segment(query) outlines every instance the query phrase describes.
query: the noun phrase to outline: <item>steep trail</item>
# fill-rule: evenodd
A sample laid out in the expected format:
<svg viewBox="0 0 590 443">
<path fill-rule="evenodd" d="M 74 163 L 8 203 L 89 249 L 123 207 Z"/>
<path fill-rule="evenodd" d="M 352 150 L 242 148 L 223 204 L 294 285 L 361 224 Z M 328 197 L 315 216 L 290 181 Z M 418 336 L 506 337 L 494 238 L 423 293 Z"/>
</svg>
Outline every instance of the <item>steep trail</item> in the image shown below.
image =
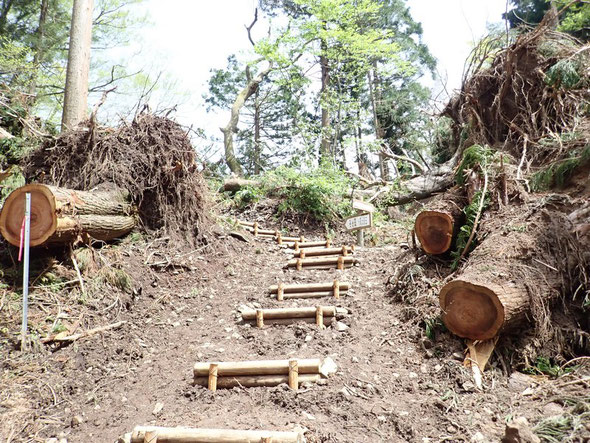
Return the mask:
<svg viewBox="0 0 590 443">
<path fill-rule="evenodd" d="M 173 270 L 149 274 L 129 257 L 128 270 L 143 274 L 143 291 L 119 317 L 130 322 L 127 328 L 59 350 L 50 356 L 50 366 L 58 373 L 65 392 L 70 392 L 66 403 L 60 404 L 48 430 L 54 436 L 62 435 L 70 441 L 114 441 L 138 425 L 181 426 L 209 428 L 289 430 L 305 429 L 307 441 L 348 442 L 462 440 L 480 432 L 493 441 L 502 435 L 507 413 L 538 418 L 539 410 L 520 394 L 534 383 L 528 377 L 518 382 L 492 375 L 493 388 L 477 393 L 461 361 L 462 342 L 441 331 L 434 341 L 424 338 L 424 323 L 412 303 L 395 301 L 386 291 L 386 282 L 406 248 L 400 245 L 356 249 L 355 255 L 362 264 L 343 270 L 284 270 L 288 255 L 272 241 L 258 240 L 246 244 L 227 236 L 218 255 L 201 257 L 192 272 Z M 352 289 L 334 305 L 350 308 L 352 315 L 343 321 L 350 327 L 341 333 L 332 327 L 322 330 L 311 324 L 276 325 L 261 329 L 238 323 L 238 305 L 276 307 L 278 302 L 270 298 L 266 290 L 273 284 L 329 281 L 335 279 L 351 282 Z M 324 382 L 292 392 L 286 385 L 272 387 L 220 389 L 214 393 L 192 384 L 194 362 L 329 357 L 338 364 L 338 372 Z M 290 306 L 308 306 L 309 299 L 283 301 Z M 429 293 L 423 293 L 421 302 L 436 304 Z"/>
</svg>

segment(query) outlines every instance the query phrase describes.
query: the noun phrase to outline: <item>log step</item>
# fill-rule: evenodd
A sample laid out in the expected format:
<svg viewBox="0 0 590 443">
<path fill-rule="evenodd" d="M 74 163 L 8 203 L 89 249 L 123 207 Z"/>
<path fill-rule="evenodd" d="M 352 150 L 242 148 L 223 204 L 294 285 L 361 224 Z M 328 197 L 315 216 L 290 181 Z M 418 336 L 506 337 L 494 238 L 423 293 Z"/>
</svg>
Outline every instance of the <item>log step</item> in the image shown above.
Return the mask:
<svg viewBox="0 0 590 443">
<path fill-rule="evenodd" d="M 287 267 L 296 268 L 298 271 L 304 268 L 321 269 L 343 269 L 346 267 L 350 267 L 357 263 L 361 263 L 358 259 L 348 256 L 342 256 L 338 257 L 329 257 L 307 258 L 301 259 L 301 258 L 289 260 Z"/>
<path fill-rule="evenodd" d="M 341 295 L 345 295 L 350 287 L 350 283 L 346 282 L 339 282 L 337 279 L 332 282 L 328 283 L 302 284 L 294 284 L 286 285 L 282 283 L 270 286 L 269 291 L 272 297 L 276 297 L 278 301 L 295 298 L 317 298 L 331 296 L 338 299 Z"/>
<path fill-rule="evenodd" d="M 199 428 L 177 427 L 136 426 L 131 434 L 131 438 L 130 443 L 201 443 L 205 442 L 214 443 L 251 443 L 255 442 L 290 443 L 303 443 L 305 439 L 301 431 L 283 431 L 249 430 L 211 429 Z"/>
<path fill-rule="evenodd" d="M 328 248 L 324 247 L 318 248 L 300 248 L 297 254 L 296 251 L 294 257 L 301 258 L 317 256 L 336 256 L 340 255 L 345 256 L 354 253 L 355 247 L 353 246 L 347 246 L 345 245 L 341 247 Z"/>
<path fill-rule="evenodd" d="M 314 323 L 322 329 L 327 324 L 331 324 L 333 319 L 337 316 L 341 317 L 348 314 L 347 310 L 343 308 L 337 308 L 333 306 L 318 306 L 316 307 L 284 308 L 263 309 L 249 310 L 242 313 L 242 319 L 246 322 L 254 322 L 258 328 L 262 328 L 267 324 L 292 324 L 293 322 L 302 321 L 309 323 Z"/>
</svg>

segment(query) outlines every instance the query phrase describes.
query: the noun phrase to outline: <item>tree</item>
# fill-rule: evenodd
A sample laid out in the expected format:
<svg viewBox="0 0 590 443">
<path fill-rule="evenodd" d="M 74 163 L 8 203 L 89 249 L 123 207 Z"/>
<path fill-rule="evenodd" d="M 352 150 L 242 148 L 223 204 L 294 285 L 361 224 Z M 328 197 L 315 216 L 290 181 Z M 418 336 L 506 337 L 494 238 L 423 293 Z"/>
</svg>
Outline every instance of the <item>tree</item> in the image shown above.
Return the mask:
<svg viewBox="0 0 590 443">
<path fill-rule="evenodd" d="M 92 26 L 93 0 L 74 0 L 73 7 L 68 56 L 67 72 L 62 119 L 62 131 L 73 128 L 85 119 L 87 110 L 88 84 L 88 78 L 90 66 L 90 49 L 92 37 Z"/>
<path fill-rule="evenodd" d="M 590 40 L 590 5 L 587 1 L 581 0 L 574 1 L 568 0 L 511 0 L 512 9 L 503 15 L 503 18 L 507 20 L 512 28 L 517 28 L 525 25 L 534 26 L 540 23 L 547 12 L 553 7 L 555 12 L 560 11 L 557 26 L 559 30 L 569 33 L 578 38 L 584 41 Z"/>
</svg>

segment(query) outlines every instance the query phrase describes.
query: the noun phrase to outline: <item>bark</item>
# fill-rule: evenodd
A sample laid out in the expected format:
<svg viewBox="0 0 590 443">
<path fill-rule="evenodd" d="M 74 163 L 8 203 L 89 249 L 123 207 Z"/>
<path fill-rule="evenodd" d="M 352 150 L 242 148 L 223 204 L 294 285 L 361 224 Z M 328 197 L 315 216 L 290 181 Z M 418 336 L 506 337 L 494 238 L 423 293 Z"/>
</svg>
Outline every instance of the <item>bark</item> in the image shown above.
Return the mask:
<svg viewBox="0 0 590 443">
<path fill-rule="evenodd" d="M 260 113 L 259 92 L 257 89 L 255 99 L 254 126 L 254 151 L 253 155 L 254 171 L 255 176 L 261 173 L 261 147 L 260 132 L 261 128 Z"/>
<path fill-rule="evenodd" d="M 233 173 L 241 177 L 244 175 L 243 170 L 236 157 L 233 142 L 233 135 L 237 130 L 237 126 L 239 122 L 240 112 L 246 102 L 258 89 L 259 85 L 271 71 L 273 67 L 272 63 L 269 63 L 268 67 L 261 71 L 253 78 L 247 75 L 248 80 L 247 84 L 239 93 L 235 100 L 230 113 L 230 118 L 226 126 L 220 129 L 224 136 L 225 159 L 228 166 Z"/>
<path fill-rule="evenodd" d="M 45 31 L 47 20 L 47 16 L 49 4 L 49 0 L 42 0 L 38 26 L 36 33 L 36 38 L 33 61 L 33 67 L 34 67 L 29 87 L 29 92 L 31 95 L 35 95 L 39 70 L 44 58 L 45 52 Z"/>
<path fill-rule="evenodd" d="M 12 245 L 19 246 L 21 226 L 24 213 L 24 195 L 31 192 L 31 229 L 30 246 L 37 246 L 54 243 L 67 243 L 75 240 L 82 235 L 105 241 L 120 237 L 131 231 L 136 225 L 135 210 L 129 201 L 130 197 L 126 191 L 118 190 L 98 192 L 77 191 L 37 184 L 30 184 L 13 191 L 7 199 L 0 215 L 0 232 Z"/>
<path fill-rule="evenodd" d="M 487 229 L 488 234 L 482 242 L 471 254 L 467 263 L 458 275 L 440 290 L 439 301 L 443 312 L 442 319 L 449 330 L 459 336 L 475 340 L 486 340 L 521 325 L 529 318 L 542 325 L 546 319 L 541 317 L 548 314 L 547 307 L 562 291 L 567 290 L 569 268 L 573 266 L 575 256 L 567 241 L 566 222 L 556 215 L 540 214 L 532 217 L 525 214 L 520 220 L 491 220 L 496 223 Z M 508 226 L 519 226 L 518 230 L 502 229 Z"/>
<path fill-rule="evenodd" d="M 74 0 L 73 6 L 68 57 L 63 113 L 62 118 L 62 131 L 75 128 L 81 121 L 85 120 L 87 113 L 88 81 L 90 62 L 90 52 L 92 32 L 92 22 L 93 0 Z"/>
<path fill-rule="evenodd" d="M 234 192 L 238 191 L 244 187 L 249 186 L 257 186 L 258 182 L 241 178 L 231 178 L 225 180 L 223 186 L 221 190 L 224 192 Z"/>
<path fill-rule="evenodd" d="M 323 160 L 330 159 L 330 138 L 329 133 L 330 121 L 329 104 L 326 103 L 330 85 L 330 80 L 329 59 L 324 55 L 320 56 L 321 74 L 321 90 L 320 95 L 322 99 L 321 112 L 321 123 L 322 135 L 320 147 L 320 161 Z M 322 38 L 321 45 L 322 54 L 327 53 L 327 42 Z M 328 24 L 325 23 L 323 25 L 325 29 Z"/>
</svg>

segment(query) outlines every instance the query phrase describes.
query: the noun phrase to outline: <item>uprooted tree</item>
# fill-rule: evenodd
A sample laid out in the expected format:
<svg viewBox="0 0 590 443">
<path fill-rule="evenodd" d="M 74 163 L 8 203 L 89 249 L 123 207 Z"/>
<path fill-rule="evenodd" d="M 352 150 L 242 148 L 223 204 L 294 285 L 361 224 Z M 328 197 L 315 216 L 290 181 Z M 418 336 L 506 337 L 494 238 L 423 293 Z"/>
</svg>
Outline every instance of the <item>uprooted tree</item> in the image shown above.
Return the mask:
<svg viewBox="0 0 590 443">
<path fill-rule="evenodd" d="M 587 109 L 590 79 L 587 69 L 590 60 L 587 48 L 569 36 L 555 31 L 545 22 L 538 27 L 517 37 L 511 45 L 492 54 L 479 47 L 472 55 L 469 70 L 460 92 L 450 102 L 442 114 L 451 120 L 454 154 L 435 181 L 431 179 L 440 168 L 415 177 L 383 195 L 393 205 L 429 198 L 416 219 L 415 232 L 425 252 L 452 259 L 457 272 L 447 279 L 439 294 L 443 320 L 450 331 L 462 337 L 483 341 L 532 321 L 537 335 L 547 339 L 551 334 L 551 306 L 556 298 L 575 294 L 578 305 L 582 299 L 590 300 L 588 254 L 583 253 L 590 243 L 586 180 L 590 162 L 590 120 Z M 590 340 L 582 339 L 580 347 L 590 347 Z"/>
</svg>

